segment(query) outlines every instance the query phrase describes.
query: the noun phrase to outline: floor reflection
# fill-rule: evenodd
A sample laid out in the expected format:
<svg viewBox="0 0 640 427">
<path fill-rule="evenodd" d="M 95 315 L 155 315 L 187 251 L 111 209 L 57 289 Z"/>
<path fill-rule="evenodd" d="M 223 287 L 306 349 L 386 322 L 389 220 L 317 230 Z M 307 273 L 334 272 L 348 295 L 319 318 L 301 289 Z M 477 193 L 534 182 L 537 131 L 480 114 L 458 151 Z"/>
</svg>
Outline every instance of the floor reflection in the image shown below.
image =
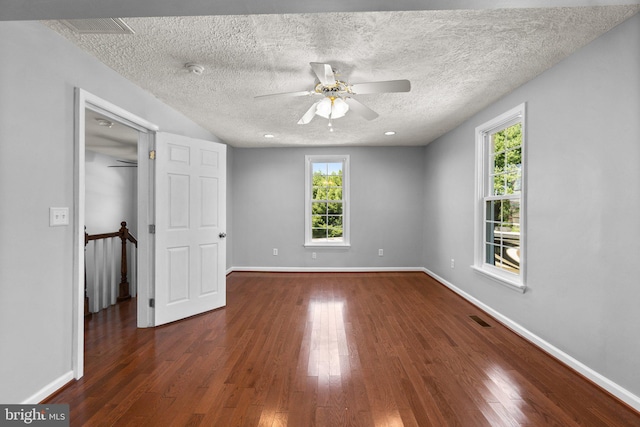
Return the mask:
<svg viewBox="0 0 640 427">
<path fill-rule="evenodd" d="M 345 301 L 311 301 L 309 307 L 309 317 L 311 325 L 310 348 L 308 367 L 308 376 L 318 376 L 319 386 L 328 384 L 330 377 L 341 376 L 345 374 L 340 362 L 340 356 L 348 356 L 348 350 L 344 318 Z"/>
</svg>

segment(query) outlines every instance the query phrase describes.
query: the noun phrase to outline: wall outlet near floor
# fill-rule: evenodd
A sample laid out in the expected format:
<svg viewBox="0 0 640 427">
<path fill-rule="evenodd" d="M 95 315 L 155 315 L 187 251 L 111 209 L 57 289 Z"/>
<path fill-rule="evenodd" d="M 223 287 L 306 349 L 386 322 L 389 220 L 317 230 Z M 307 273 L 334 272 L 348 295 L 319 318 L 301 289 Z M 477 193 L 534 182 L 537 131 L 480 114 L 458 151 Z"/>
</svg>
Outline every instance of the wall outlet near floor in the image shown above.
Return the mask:
<svg viewBox="0 0 640 427">
<path fill-rule="evenodd" d="M 312 259 L 316 259 L 317 257 L 317 256 L 316 252 L 312 252 Z"/>
<path fill-rule="evenodd" d="M 277 256 L 278 254 L 278 250 L 277 248 L 273 248 L 273 256 Z"/>
<path fill-rule="evenodd" d="M 451 265 L 450 263 L 451 266 L 451 269 L 454 269 L 455 265 L 455 261 L 452 257 L 451 261 Z"/>
<path fill-rule="evenodd" d="M 379 249 L 378 252 L 378 256 L 382 257 L 384 254 L 384 253 L 383 249 Z"/>
</svg>

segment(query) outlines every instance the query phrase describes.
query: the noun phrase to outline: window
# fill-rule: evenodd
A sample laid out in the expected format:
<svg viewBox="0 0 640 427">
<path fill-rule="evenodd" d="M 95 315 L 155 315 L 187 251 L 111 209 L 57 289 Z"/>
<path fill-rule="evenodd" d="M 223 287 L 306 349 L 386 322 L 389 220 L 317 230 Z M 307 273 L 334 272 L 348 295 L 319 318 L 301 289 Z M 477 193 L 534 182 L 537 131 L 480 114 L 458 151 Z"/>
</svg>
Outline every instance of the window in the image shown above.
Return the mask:
<svg viewBox="0 0 640 427">
<path fill-rule="evenodd" d="M 349 164 L 349 156 L 306 156 L 305 209 L 305 246 L 349 246 L 348 212 L 349 176 L 348 172 Z"/>
<path fill-rule="evenodd" d="M 475 269 L 503 283 L 523 291 L 525 287 L 523 274 L 525 262 L 523 226 L 525 218 L 524 199 L 524 183 L 525 105 L 523 104 L 480 126 L 476 130 L 477 183 Z"/>
</svg>

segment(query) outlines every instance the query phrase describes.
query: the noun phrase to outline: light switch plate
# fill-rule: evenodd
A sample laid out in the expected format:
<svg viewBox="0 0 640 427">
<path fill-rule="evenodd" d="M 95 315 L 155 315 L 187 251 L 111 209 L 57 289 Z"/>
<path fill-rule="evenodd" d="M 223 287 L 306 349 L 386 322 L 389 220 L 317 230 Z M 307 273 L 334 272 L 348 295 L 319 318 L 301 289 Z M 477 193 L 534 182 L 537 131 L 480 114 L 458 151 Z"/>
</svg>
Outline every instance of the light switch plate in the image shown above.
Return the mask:
<svg viewBox="0 0 640 427">
<path fill-rule="evenodd" d="M 62 226 L 69 225 L 69 207 L 50 207 L 50 226 Z"/>
</svg>

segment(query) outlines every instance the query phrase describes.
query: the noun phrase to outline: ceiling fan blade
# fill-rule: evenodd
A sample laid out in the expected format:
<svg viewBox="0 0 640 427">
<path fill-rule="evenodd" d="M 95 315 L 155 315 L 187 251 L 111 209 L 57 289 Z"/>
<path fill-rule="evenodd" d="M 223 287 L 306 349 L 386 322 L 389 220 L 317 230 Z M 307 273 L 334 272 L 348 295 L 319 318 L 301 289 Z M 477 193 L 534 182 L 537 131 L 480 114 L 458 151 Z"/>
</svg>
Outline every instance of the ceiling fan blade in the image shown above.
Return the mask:
<svg viewBox="0 0 640 427">
<path fill-rule="evenodd" d="M 318 101 L 313 104 L 302 117 L 298 122 L 298 124 L 307 124 L 312 120 L 315 115 L 317 107 L 320 101 Z"/>
<path fill-rule="evenodd" d="M 385 81 L 362 83 L 351 85 L 352 92 L 355 94 L 368 94 L 379 93 L 402 92 L 409 92 L 411 88 L 410 80 L 393 80 L 391 81 Z"/>
<path fill-rule="evenodd" d="M 258 99 L 278 98 L 285 97 L 297 97 L 311 95 L 315 93 L 316 92 L 306 91 L 300 91 L 296 92 L 289 92 L 283 93 L 271 94 L 256 96 L 253 98 Z"/>
<path fill-rule="evenodd" d="M 336 83 L 336 79 L 332 69 L 331 65 L 322 63 L 312 62 L 310 64 L 314 72 L 318 78 L 320 82 L 324 85 L 332 85 Z"/>
<path fill-rule="evenodd" d="M 137 165 L 137 161 L 121 160 L 117 160 L 115 161 L 119 162 L 132 165 Z"/>
<path fill-rule="evenodd" d="M 372 120 L 378 117 L 379 115 L 368 107 L 353 98 L 345 98 L 344 100 L 349 106 L 350 110 L 360 115 L 364 118 L 368 120 Z"/>
</svg>

